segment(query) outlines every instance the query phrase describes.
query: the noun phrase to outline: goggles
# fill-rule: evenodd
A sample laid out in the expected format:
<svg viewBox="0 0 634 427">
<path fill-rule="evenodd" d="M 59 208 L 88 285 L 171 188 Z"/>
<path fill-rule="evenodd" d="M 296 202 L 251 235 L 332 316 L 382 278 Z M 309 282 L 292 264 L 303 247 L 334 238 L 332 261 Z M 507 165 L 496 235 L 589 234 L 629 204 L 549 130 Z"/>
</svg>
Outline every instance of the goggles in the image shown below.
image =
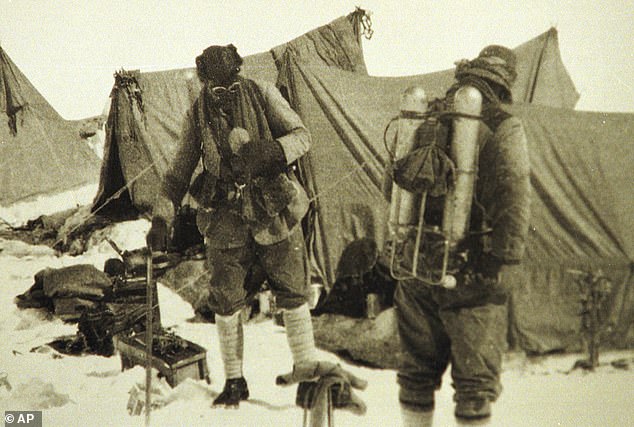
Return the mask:
<svg viewBox="0 0 634 427">
<path fill-rule="evenodd" d="M 219 97 L 221 97 L 227 94 L 227 93 L 232 94 L 236 93 L 239 89 L 240 88 L 240 84 L 241 83 L 237 82 L 232 83 L 229 87 L 219 86 L 214 86 L 211 90 L 213 94 Z"/>
</svg>

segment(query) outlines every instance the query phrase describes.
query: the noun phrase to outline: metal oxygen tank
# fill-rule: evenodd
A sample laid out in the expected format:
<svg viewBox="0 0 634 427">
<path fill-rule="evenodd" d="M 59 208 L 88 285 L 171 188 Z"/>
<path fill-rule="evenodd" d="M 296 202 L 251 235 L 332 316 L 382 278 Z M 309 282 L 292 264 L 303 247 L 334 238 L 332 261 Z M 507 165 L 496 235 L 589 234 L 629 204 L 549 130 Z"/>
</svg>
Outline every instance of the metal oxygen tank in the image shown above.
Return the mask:
<svg viewBox="0 0 634 427">
<path fill-rule="evenodd" d="M 415 135 L 417 130 L 424 120 L 422 115 L 427 109 L 428 105 L 426 93 L 421 86 L 413 86 L 406 89 L 401 98 L 396 140 L 393 149 L 394 160 L 401 159 L 412 151 L 416 140 Z M 392 185 L 389 217 L 390 235 L 397 238 L 404 238 L 418 222 L 418 210 L 420 203 L 420 196 L 403 189 L 396 185 Z"/>
<path fill-rule="evenodd" d="M 480 123 L 477 117 L 481 115 L 482 103 L 482 94 L 476 88 L 466 85 L 456 91 L 454 101 L 454 112 L 475 117 L 456 116 L 453 121 L 453 132 L 450 149 L 450 156 L 455 165 L 454 179 L 450 184 L 446 196 L 443 214 L 442 229 L 449 243 L 449 250 L 455 249 L 458 244 L 465 236 L 468 230 L 473 195 L 477 171 L 478 151 L 478 136 Z"/>
</svg>

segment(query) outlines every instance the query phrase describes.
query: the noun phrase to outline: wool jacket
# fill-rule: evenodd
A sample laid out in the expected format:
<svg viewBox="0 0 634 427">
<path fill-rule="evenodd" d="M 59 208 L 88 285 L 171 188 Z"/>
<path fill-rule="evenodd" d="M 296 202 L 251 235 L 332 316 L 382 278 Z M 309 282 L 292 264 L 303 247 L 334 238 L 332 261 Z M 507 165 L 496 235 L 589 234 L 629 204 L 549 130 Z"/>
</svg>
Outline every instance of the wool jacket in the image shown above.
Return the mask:
<svg viewBox="0 0 634 427">
<path fill-rule="evenodd" d="M 524 254 L 529 226 L 530 208 L 530 169 L 527 142 L 523 126 L 519 119 L 505 113 L 503 118 L 494 130 L 483 124 L 480 127 L 478 143 L 479 147 L 477 167 L 477 177 L 471 209 L 469 230 L 472 237 L 466 238 L 467 246 L 471 253 L 471 260 L 477 262 L 482 252 L 492 255 L 503 264 L 518 264 Z M 441 225 L 445 200 L 445 195 L 437 197 L 427 197 L 425 216 L 426 224 Z M 485 229 L 490 231 L 480 235 Z"/>
<path fill-rule="evenodd" d="M 178 146 L 173 159 L 163 178 L 162 190 L 156 199 L 153 215 L 163 217 L 169 224 L 174 219 L 175 207 L 180 205 L 189 187 L 193 173 L 201 158 L 208 178 L 204 180 L 202 192 L 207 200 L 213 199 L 216 194 L 220 183 L 231 184 L 231 178 L 228 174 L 227 160 L 221 157 L 219 147 L 228 145 L 229 141 L 217 141 L 219 132 L 210 132 L 211 122 L 207 119 L 202 119 L 203 111 L 201 107 L 203 96 L 201 95 L 186 114 Z M 251 233 L 256 241 L 261 244 L 272 244 L 285 239 L 299 223 L 308 208 L 308 201 L 304 190 L 295 179 L 291 179 L 296 190 L 292 199 L 287 208 L 274 217 L 249 225 L 250 230 L 244 229 L 237 218 L 224 219 L 227 215 L 213 213 L 224 206 L 202 206 L 198 214 L 198 223 L 201 233 L 207 236 L 212 244 L 229 247 L 241 246 L 244 242 L 243 238 L 236 239 L 232 234 L 239 234 Z M 267 123 L 265 136 L 269 135 L 279 143 L 283 150 L 287 165 L 292 164 L 308 151 L 311 143 L 310 134 L 295 111 L 290 106 L 275 86 L 269 83 L 245 79 L 241 79 L 245 86 L 255 84 L 257 96 L 249 98 L 242 95 L 240 102 L 261 104 L 254 108 L 244 108 L 247 112 L 263 111 Z M 251 140 L 261 139 L 263 131 L 256 126 L 246 126 Z M 210 222 L 221 224 L 224 220 L 225 224 L 215 228 L 215 236 L 208 236 Z M 223 120 L 223 125 L 231 128 L 231 124 Z M 219 205 L 226 204 L 220 198 Z M 243 230 L 234 230 L 239 226 Z"/>
<path fill-rule="evenodd" d="M 514 264 L 519 263 L 525 251 L 530 215 L 530 166 L 527 141 L 523 125 L 518 118 L 511 116 L 501 122 L 494 131 L 485 139 L 479 155 L 478 179 L 476 185 L 476 200 L 484 207 L 486 220 L 491 228 L 490 247 L 491 254 L 506 264 Z"/>
</svg>

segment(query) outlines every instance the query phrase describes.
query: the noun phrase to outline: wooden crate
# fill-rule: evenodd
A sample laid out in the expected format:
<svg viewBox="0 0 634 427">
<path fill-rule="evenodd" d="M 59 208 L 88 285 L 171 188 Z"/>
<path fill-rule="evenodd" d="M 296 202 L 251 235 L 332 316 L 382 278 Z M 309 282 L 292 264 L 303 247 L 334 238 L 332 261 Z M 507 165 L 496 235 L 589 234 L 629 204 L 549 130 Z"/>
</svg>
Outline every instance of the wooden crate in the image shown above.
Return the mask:
<svg viewBox="0 0 634 427">
<path fill-rule="evenodd" d="M 67 322 L 74 321 L 78 321 L 84 311 L 95 308 L 99 303 L 95 301 L 76 297 L 69 297 L 67 298 L 57 298 L 53 299 L 54 314 L 58 317 Z"/>
<path fill-rule="evenodd" d="M 161 376 L 165 377 L 169 385 L 174 387 L 186 379 L 191 378 L 195 380 L 199 380 L 203 379 L 208 383 L 210 383 L 209 373 L 206 358 L 206 349 L 192 342 L 180 338 L 185 345 L 184 349 L 175 354 L 157 354 L 153 350 L 152 366 L 158 370 Z M 146 360 L 146 350 L 144 333 L 128 337 L 116 337 L 115 344 L 115 348 L 119 351 L 122 363 L 122 370 L 129 369 L 136 365 L 145 366 Z"/>
</svg>

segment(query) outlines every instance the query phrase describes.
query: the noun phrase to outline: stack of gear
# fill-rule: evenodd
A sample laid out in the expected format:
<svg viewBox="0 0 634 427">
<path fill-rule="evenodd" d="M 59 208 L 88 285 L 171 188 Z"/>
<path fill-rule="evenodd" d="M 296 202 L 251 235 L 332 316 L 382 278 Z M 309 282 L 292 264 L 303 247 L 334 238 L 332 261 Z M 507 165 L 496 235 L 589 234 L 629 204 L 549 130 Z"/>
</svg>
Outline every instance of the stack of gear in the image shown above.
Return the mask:
<svg viewBox="0 0 634 427">
<path fill-rule="evenodd" d="M 35 274 L 33 286 L 26 292 L 16 297 L 16 303 L 19 308 L 46 308 L 64 321 L 77 321 L 85 310 L 95 308 L 98 304 L 112 289 L 112 282 L 106 274 L 91 265 L 81 264 L 58 269 L 46 268 Z"/>
<path fill-rule="evenodd" d="M 92 265 L 83 264 L 57 269 L 47 268 L 36 273 L 34 285 L 26 292 L 16 297 L 16 303 L 19 308 L 44 308 L 63 320 L 71 322 L 78 322 L 78 332 L 75 336 L 62 337 L 53 341 L 49 345 L 59 351 L 68 354 L 80 354 L 85 352 L 108 356 L 114 354 L 114 346 L 113 339 L 115 335 L 127 335 L 145 330 L 147 306 L 147 285 L 145 255 L 140 251 L 126 252 L 121 252 L 124 260 L 114 259 L 107 260 L 102 272 Z M 160 274 L 175 263 L 176 259 L 170 255 L 160 255 L 153 259 L 154 269 Z M 154 282 L 153 305 L 154 331 L 160 331 L 160 312 L 155 280 Z"/>
<path fill-rule="evenodd" d="M 105 270 L 111 275 L 112 285 L 111 291 L 103 298 L 97 306 L 85 311 L 79 321 L 79 332 L 84 337 L 87 347 L 95 353 L 108 356 L 114 354 L 113 338 L 117 335 L 127 335 L 140 332 L 145 330 L 147 303 L 147 281 L 144 264 L 139 263 L 144 258 L 138 254 L 132 254 L 122 261 L 115 259 L 106 260 Z M 153 328 L 155 332 L 160 331 L 160 311 L 155 280 L 153 285 Z M 154 261 L 157 270 L 166 268 L 164 263 Z"/>
</svg>

